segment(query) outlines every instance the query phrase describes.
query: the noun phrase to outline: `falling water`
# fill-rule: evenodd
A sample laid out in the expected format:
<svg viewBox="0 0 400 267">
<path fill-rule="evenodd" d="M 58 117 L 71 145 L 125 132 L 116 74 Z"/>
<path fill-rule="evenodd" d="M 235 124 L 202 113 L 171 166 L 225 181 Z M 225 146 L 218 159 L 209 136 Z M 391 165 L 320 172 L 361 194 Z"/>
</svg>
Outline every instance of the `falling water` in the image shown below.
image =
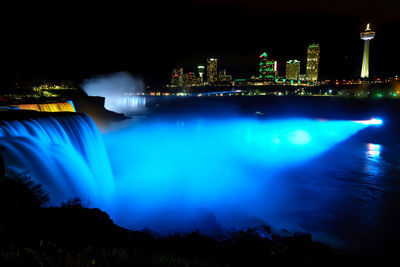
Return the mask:
<svg viewBox="0 0 400 267">
<path fill-rule="evenodd" d="M 129 116 L 129 115 L 144 111 L 146 104 L 146 99 L 144 96 L 128 95 L 122 95 L 118 96 L 114 96 L 108 97 L 105 100 L 105 107 L 106 109 L 120 113 L 124 113 L 124 114 Z"/>
<path fill-rule="evenodd" d="M 81 86 L 88 95 L 93 96 L 101 96 L 105 98 L 105 108 L 111 111 L 122 113 L 129 116 L 130 115 L 138 113 L 142 113 L 145 109 L 146 102 L 146 98 L 140 95 L 144 90 L 144 83 L 140 78 L 136 78 L 127 72 L 120 72 L 111 74 L 94 77 L 84 80 Z"/>
<path fill-rule="evenodd" d="M 93 206 L 104 209 L 120 225 L 137 229 L 149 227 L 164 234 L 174 230 L 191 231 L 199 228 L 207 232 L 213 231 L 205 227 L 199 226 L 200 216 L 215 216 L 215 222 L 227 227 L 242 227 L 249 223 L 249 218 L 268 221 L 266 210 L 278 209 L 281 204 L 278 196 L 285 194 L 276 189 L 280 182 L 277 172 L 310 160 L 348 138 L 369 125 L 348 121 L 321 121 L 301 119 L 262 121 L 245 118 L 226 120 L 201 120 L 150 122 L 137 123 L 102 137 L 90 117 L 83 114 L 62 115 L 23 120 L 0 121 L 0 148 L 8 170 L 25 171 L 48 191 L 54 204 L 76 197 L 85 200 L 89 199 Z"/>
<path fill-rule="evenodd" d="M 74 197 L 78 197 L 85 201 L 89 197 L 91 202 L 101 206 L 109 201 L 114 189 L 114 183 L 110 164 L 100 134 L 91 118 L 84 114 L 75 114 L 73 115 L 51 116 L 44 118 L 27 119 L 27 120 L 0 121 L 0 142 L 1 152 L 7 167 L 15 172 L 25 172 L 35 180 L 43 185 L 50 194 L 52 201 L 56 204 Z"/>
<path fill-rule="evenodd" d="M 75 112 L 75 109 L 73 104 L 72 101 L 67 101 L 69 102 L 53 103 L 33 104 L 21 104 L 14 106 L 19 109 L 26 110 L 32 110 L 44 112 Z"/>
</svg>

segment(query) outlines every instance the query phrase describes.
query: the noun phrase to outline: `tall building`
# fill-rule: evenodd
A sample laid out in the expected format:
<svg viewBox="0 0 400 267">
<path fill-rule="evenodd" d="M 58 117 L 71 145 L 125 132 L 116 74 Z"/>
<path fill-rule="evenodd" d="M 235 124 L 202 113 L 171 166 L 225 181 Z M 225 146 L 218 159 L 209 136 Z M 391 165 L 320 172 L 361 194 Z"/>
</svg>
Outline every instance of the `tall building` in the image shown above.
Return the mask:
<svg viewBox="0 0 400 267">
<path fill-rule="evenodd" d="M 179 80 L 179 73 L 177 69 L 175 67 L 172 72 L 171 83 L 172 86 L 178 86 Z"/>
<path fill-rule="evenodd" d="M 200 79 L 200 83 L 203 84 L 204 80 L 203 79 L 204 71 L 205 67 L 202 65 L 200 65 L 196 68 L 198 68 L 198 71 Z"/>
<path fill-rule="evenodd" d="M 306 70 L 307 80 L 314 82 L 318 81 L 319 64 L 320 56 L 320 48 L 319 44 L 311 44 L 308 46 L 307 53 L 307 63 Z"/>
<path fill-rule="evenodd" d="M 197 77 L 196 77 L 194 72 L 191 72 L 183 74 L 183 85 L 186 87 L 198 86 L 198 82 Z"/>
<path fill-rule="evenodd" d="M 220 82 L 231 82 L 232 80 L 232 76 L 228 74 L 227 73 L 225 69 L 224 69 L 218 73 L 219 78 L 218 78 Z"/>
<path fill-rule="evenodd" d="M 300 70 L 300 61 L 296 60 L 290 60 L 286 62 L 286 79 L 289 80 L 299 80 Z"/>
<path fill-rule="evenodd" d="M 218 81 L 217 66 L 218 59 L 216 58 L 208 58 L 207 61 L 207 79 L 209 83 L 214 83 Z"/>
<path fill-rule="evenodd" d="M 178 86 L 182 87 L 183 85 L 183 68 L 180 68 L 179 70 L 178 85 Z"/>
<path fill-rule="evenodd" d="M 266 52 L 263 52 L 259 57 L 260 61 L 259 66 L 259 79 L 266 80 L 272 80 L 274 79 L 277 72 L 277 62 L 272 60 L 268 60 L 268 56 Z"/>
<path fill-rule="evenodd" d="M 361 78 L 368 78 L 369 76 L 369 54 L 370 40 L 372 40 L 375 36 L 375 32 L 373 32 L 370 28 L 370 24 L 368 23 L 366 27 L 365 31 L 360 34 L 360 37 L 363 41 L 364 39 L 364 48 L 362 64 L 361 73 Z"/>
<path fill-rule="evenodd" d="M 276 79 L 279 75 L 278 72 L 278 62 L 276 61 L 274 61 L 274 74 Z"/>
</svg>

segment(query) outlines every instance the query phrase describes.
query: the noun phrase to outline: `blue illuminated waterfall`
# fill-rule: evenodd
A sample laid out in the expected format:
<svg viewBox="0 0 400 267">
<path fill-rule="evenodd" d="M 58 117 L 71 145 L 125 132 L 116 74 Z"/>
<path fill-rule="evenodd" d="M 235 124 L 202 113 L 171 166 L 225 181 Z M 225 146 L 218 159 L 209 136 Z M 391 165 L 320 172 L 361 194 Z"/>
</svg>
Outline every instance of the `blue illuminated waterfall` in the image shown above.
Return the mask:
<svg viewBox="0 0 400 267">
<path fill-rule="evenodd" d="M 92 207 L 102 208 L 121 226 L 137 229 L 147 227 L 165 234 L 173 230 L 192 231 L 199 228 L 208 231 L 200 225 L 198 211 L 204 209 L 214 215 L 219 224 L 228 227 L 245 227 L 249 217 L 270 221 L 271 210 L 277 210 L 285 202 L 280 200 L 285 194 L 278 171 L 312 159 L 365 128 L 368 124 L 349 121 L 321 121 L 306 119 L 294 119 L 266 121 L 243 118 L 218 120 L 154 121 L 143 121 L 101 136 L 91 118 L 83 114 L 71 114 L 23 120 L 0 121 L 0 148 L 7 168 L 16 172 L 24 172 L 43 185 L 55 205 L 74 197 L 90 201 Z"/>
<path fill-rule="evenodd" d="M 138 112 L 143 112 L 145 108 L 146 104 L 146 98 L 143 96 L 132 95 L 126 94 L 122 94 L 124 95 L 117 95 L 106 97 L 105 102 L 105 108 L 112 111 L 120 113 L 124 113 L 126 115 L 134 114 Z"/>
<path fill-rule="evenodd" d="M 0 121 L 0 142 L 1 152 L 7 167 L 17 173 L 25 172 L 38 182 L 42 184 L 49 193 L 53 203 L 59 203 L 78 196 L 82 201 L 89 200 L 95 204 L 102 206 L 109 201 L 114 189 L 114 183 L 110 164 L 100 134 L 91 118 L 84 114 L 67 115 L 15 121 Z"/>
</svg>

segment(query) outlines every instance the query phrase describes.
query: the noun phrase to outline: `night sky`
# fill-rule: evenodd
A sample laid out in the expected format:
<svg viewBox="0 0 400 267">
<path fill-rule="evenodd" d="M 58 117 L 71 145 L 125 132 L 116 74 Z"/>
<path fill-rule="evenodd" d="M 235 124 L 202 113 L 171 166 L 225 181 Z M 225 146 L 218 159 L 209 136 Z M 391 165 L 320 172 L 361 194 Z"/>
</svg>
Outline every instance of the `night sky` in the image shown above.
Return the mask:
<svg viewBox="0 0 400 267">
<path fill-rule="evenodd" d="M 220 65 L 237 79 L 257 73 L 257 56 L 265 50 L 272 59 L 278 60 L 280 75 L 284 75 L 284 64 L 287 59 L 298 59 L 302 61 L 302 73 L 305 70 L 306 45 L 313 42 L 320 43 L 321 49 L 320 76 L 324 79 L 357 77 L 360 73 L 363 44 L 358 35 L 367 22 L 371 22 L 377 33 L 371 45 L 371 56 L 372 74 L 379 77 L 400 74 L 400 46 L 395 40 L 400 33 L 400 1 L 383 0 L 377 1 L 352 1 L 348 0 L 326 1 L 300 1 L 222 0 L 154 1 L 149 0 L 144 3 L 131 2 L 122 4 L 115 1 L 103 2 L 98 1 L 91 4 L 73 4 L 69 1 L 43 5 L 38 3 L 28 5 L 20 3 L 2 9 L 1 28 L 2 41 L 1 58 L 2 80 L 18 78 L 29 79 L 41 78 L 54 79 L 82 79 L 95 75 L 126 70 L 144 79 L 147 84 L 154 85 L 169 83 L 172 68 L 182 66 L 185 71 L 195 70 L 197 64 L 205 64 L 207 57 L 220 57 Z"/>
</svg>

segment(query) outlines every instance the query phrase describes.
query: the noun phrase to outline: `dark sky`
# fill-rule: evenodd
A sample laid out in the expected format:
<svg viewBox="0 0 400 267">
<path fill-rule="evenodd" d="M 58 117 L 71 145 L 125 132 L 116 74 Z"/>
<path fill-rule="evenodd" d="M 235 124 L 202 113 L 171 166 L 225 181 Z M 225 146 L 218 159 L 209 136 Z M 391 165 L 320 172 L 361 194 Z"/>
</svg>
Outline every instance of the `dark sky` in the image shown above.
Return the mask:
<svg viewBox="0 0 400 267">
<path fill-rule="evenodd" d="M 212 0 L 158 1 L 147 0 L 142 2 L 134 1 L 120 3 L 116 1 L 79 3 L 54 1 L 50 4 L 35 3 L 28 5 L 22 2 L 2 8 L 1 21 L 1 61 L 2 76 L 8 78 L 16 76 L 28 79 L 39 77 L 54 79 L 82 79 L 93 75 L 126 70 L 144 78 L 147 84 L 155 85 L 169 82 L 171 69 L 176 66 L 183 66 L 185 70 L 194 70 L 198 64 L 205 64 L 206 57 L 219 57 L 221 68 L 225 68 L 236 78 L 257 73 L 257 55 L 264 51 L 279 62 L 280 75 L 284 75 L 284 61 L 291 59 L 300 59 L 304 70 L 307 44 L 315 42 L 321 45 L 321 65 L 320 72 L 322 78 L 338 78 L 356 76 L 360 70 L 363 43 L 358 37 L 366 22 L 371 22 L 377 33 L 371 45 L 371 57 L 372 73 L 377 76 L 400 74 L 400 55 L 396 35 L 400 35 L 400 1 L 389 0 L 371 1 L 338 0 L 334 1 L 310 1 Z"/>
</svg>

